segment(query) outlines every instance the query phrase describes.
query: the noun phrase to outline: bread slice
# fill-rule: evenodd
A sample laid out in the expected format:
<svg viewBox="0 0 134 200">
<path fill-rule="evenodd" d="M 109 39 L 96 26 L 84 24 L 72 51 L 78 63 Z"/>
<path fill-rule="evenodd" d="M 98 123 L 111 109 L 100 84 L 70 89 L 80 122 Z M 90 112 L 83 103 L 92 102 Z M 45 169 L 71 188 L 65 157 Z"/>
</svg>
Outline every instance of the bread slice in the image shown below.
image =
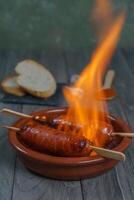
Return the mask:
<svg viewBox="0 0 134 200">
<path fill-rule="evenodd" d="M 17 76 L 13 75 L 15 76 L 9 76 L 2 81 L 1 85 L 4 91 L 11 94 L 18 96 L 24 96 L 26 94 L 22 88 L 19 88 L 21 87 L 17 84 L 16 80 Z"/>
<path fill-rule="evenodd" d="M 33 95 L 38 97 L 45 98 L 49 97 L 55 93 L 56 89 L 56 82 L 52 74 L 42 65 L 32 60 L 25 60 L 21 62 L 16 65 L 15 70 L 18 75 L 17 81 L 18 85 L 22 87 L 24 90 Z"/>
</svg>

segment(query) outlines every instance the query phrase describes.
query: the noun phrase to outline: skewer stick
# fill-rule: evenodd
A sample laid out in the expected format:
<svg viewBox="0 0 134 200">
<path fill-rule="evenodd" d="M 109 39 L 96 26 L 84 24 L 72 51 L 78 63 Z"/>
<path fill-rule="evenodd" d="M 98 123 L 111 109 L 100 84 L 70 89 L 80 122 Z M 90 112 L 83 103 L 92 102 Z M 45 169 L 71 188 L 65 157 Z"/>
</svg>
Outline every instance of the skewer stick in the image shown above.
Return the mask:
<svg viewBox="0 0 134 200">
<path fill-rule="evenodd" d="M 28 118 L 32 118 L 32 116 L 30 115 L 18 112 L 5 108 L 3 108 L 0 112 L 10 113 L 11 114 L 21 117 Z"/>
<path fill-rule="evenodd" d="M 114 132 L 110 135 L 114 136 L 118 135 L 116 136 L 127 137 L 134 137 L 134 133 L 124 133 L 118 132 Z"/>
<path fill-rule="evenodd" d="M 103 157 L 110 158 L 122 161 L 122 160 L 125 161 L 125 154 L 124 154 L 120 152 L 115 151 L 103 148 L 90 145 L 91 148 L 97 153 Z M 0 127 L 6 128 L 10 130 L 17 131 L 17 132 L 21 130 L 22 129 L 10 126 L 9 126 L 4 125 Z"/>
<path fill-rule="evenodd" d="M 18 131 L 22 130 L 19 128 L 10 126 L 4 125 L 0 126 L 3 128 L 7 128 L 9 130 Z"/>
<path fill-rule="evenodd" d="M 117 159 L 115 160 L 120 160 L 123 161 L 121 160 L 125 161 L 125 154 L 121 153 L 123 152 L 118 152 L 116 151 L 103 148 L 94 146 L 89 146 L 92 147 L 95 152 L 104 157 L 108 158 Z"/>
<path fill-rule="evenodd" d="M 46 120 L 46 116 L 45 115 L 40 117 L 41 116 L 36 115 L 38 116 L 34 116 L 30 115 L 15 111 L 11 110 L 12 109 L 2 108 L 4 109 L 0 110 L 0 112 L 3 112 L 18 116 L 20 117 L 32 119 L 32 118 L 36 120 L 36 121 L 48 123 L 48 124 L 50 123 Z"/>
<path fill-rule="evenodd" d="M 105 80 L 103 86 L 102 90 L 103 89 L 111 88 L 115 75 L 115 71 L 113 70 L 108 70 L 108 71 L 105 76 Z"/>
</svg>

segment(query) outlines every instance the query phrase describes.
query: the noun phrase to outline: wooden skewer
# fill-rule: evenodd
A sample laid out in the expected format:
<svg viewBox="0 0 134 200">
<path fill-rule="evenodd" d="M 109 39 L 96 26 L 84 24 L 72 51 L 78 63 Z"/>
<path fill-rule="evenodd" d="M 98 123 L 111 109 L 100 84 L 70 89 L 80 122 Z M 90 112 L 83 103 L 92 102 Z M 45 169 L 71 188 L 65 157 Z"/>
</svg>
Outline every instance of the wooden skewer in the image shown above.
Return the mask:
<svg viewBox="0 0 134 200">
<path fill-rule="evenodd" d="M 20 131 L 22 129 L 15 127 L 4 125 L 0 126 L 3 128 L 4 128 L 15 131 Z"/>
<path fill-rule="evenodd" d="M 116 159 L 117 160 L 121 160 L 125 161 L 126 156 L 125 158 L 125 156 L 126 155 L 121 152 L 118 152 L 116 151 L 103 148 L 94 146 L 91 146 L 95 152 L 104 157 L 109 158 Z"/>
<path fill-rule="evenodd" d="M 12 109 L 3 108 L 0 112 L 3 112 L 18 116 L 20 117 L 32 119 L 36 119 L 34 120 L 44 123 L 42 122 L 49 124 L 51 123 L 47 120 L 46 121 L 46 116 L 45 115 L 40 117 L 41 116 L 36 115 L 38 116 L 33 116 L 26 114 L 11 110 Z"/>
<path fill-rule="evenodd" d="M 29 118 L 33 118 L 33 116 L 26 114 L 14 111 L 10 109 L 4 108 L 0 111 L 1 112 L 3 112 L 12 114 L 20 117 Z"/>
<path fill-rule="evenodd" d="M 102 90 L 103 89 L 111 88 L 113 81 L 115 77 L 115 71 L 113 70 L 108 70 L 107 75 L 106 73 L 105 80 L 103 86 Z"/>
<path fill-rule="evenodd" d="M 134 137 L 134 133 L 126 133 L 118 132 L 114 132 L 110 135 L 114 136 L 118 135 L 116 136 L 127 137 Z"/>
<path fill-rule="evenodd" d="M 122 161 L 122 160 L 125 161 L 125 154 L 124 154 L 120 152 L 115 151 L 103 148 L 94 146 L 92 145 L 89 146 L 97 153 L 103 157 L 110 158 Z M 12 130 L 16 132 L 21 131 L 21 129 L 19 128 L 14 127 L 5 125 L 4 125 L 0 127 L 6 128 L 10 130 Z"/>
<path fill-rule="evenodd" d="M 38 121 L 42 122 L 44 122 L 42 121 L 47 122 L 47 120 L 45 116 L 42 117 L 38 116 L 33 117 L 33 116 L 26 114 L 18 112 L 8 109 L 5 108 L 0 111 L 1 112 L 5 112 L 21 117 L 27 118 L 31 118 L 31 119 L 33 118 Z M 125 133 L 117 132 L 113 132 L 112 131 L 111 136 L 115 136 L 118 135 L 116 136 L 127 137 L 134 137 L 134 133 Z M 70 123 L 68 121 L 59 119 L 59 123 L 67 124 L 69 127 Z M 76 127 L 81 128 L 82 128 L 82 125 L 76 125 Z M 58 125 L 58 119 L 53 122 L 56 123 L 57 123 Z"/>
</svg>

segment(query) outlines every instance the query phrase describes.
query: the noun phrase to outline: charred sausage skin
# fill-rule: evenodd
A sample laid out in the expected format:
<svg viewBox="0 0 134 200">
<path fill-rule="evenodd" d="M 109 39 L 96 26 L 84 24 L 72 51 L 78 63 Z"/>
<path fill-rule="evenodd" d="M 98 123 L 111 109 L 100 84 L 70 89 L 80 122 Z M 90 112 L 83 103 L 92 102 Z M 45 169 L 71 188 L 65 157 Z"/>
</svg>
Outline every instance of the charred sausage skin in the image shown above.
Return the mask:
<svg viewBox="0 0 134 200">
<path fill-rule="evenodd" d="M 89 156 L 92 150 L 90 147 L 90 142 L 85 137 L 80 134 L 79 133 L 74 135 L 72 132 L 67 133 L 51 127 L 47 125 L 43 125 L 33 120 L 29 120 L 21 129 L 18 134 L 21 140 L 32 149 L 43 153 L 47 153 L 51 155 L 61 156 L 70 157 L 78 157 Z"/>
</svg>

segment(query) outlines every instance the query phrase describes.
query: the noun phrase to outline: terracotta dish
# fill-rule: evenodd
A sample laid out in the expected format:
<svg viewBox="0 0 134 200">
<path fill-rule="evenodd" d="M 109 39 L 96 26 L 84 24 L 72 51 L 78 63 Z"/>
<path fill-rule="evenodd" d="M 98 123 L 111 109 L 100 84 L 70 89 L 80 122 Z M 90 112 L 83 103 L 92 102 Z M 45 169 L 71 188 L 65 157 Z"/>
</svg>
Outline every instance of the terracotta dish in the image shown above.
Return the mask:
<svg viewBox="0 0 134 200">
<path fill-rule="evenodd" d="M 16 150 L 20 159 L 27 168 L 36 173 L 47 177 L 62 180 L 79 180 L 81 179 L 94 177 L 102 174 L 106 172 L 115 166 L 118 162 L 117 160 L 103 158 L 98 155 L 94 156 L 84 157 L 72 157 L 74 158 L 68 157 L 58 157 L 49 155 L 42 153 L 40 153 L 31 149 L 20 141 L 18 138 L 17 133 L 14 131 L 9 131 L 9 140 L 12 145 Z M 131 130 L 125 121 L 123 121 L 123 120 L 109 115 L 109 119 L 110 119 L 115 132 L 131 132 Z M 110 148 L 117 151 L 124 152 L 125 149 L 129 146 L 131 142 L 131 138 L 123 137 L 117 137 L 116 142 L 115 140 L 113 144 L 110 144 Z M 55 109 L 50 109 L 38 111 L 39 112 L 32 113 L 32 115 L 47 115 L 50 117 L 55 117 L 59 115 L 63 114 L 66 112 L 67 108 L 53 108 Z M 16 122 L 13 126 L 18 127 L 20 127 L 28 121 L 29 120 L 23 118 Z"/>
</svg>

